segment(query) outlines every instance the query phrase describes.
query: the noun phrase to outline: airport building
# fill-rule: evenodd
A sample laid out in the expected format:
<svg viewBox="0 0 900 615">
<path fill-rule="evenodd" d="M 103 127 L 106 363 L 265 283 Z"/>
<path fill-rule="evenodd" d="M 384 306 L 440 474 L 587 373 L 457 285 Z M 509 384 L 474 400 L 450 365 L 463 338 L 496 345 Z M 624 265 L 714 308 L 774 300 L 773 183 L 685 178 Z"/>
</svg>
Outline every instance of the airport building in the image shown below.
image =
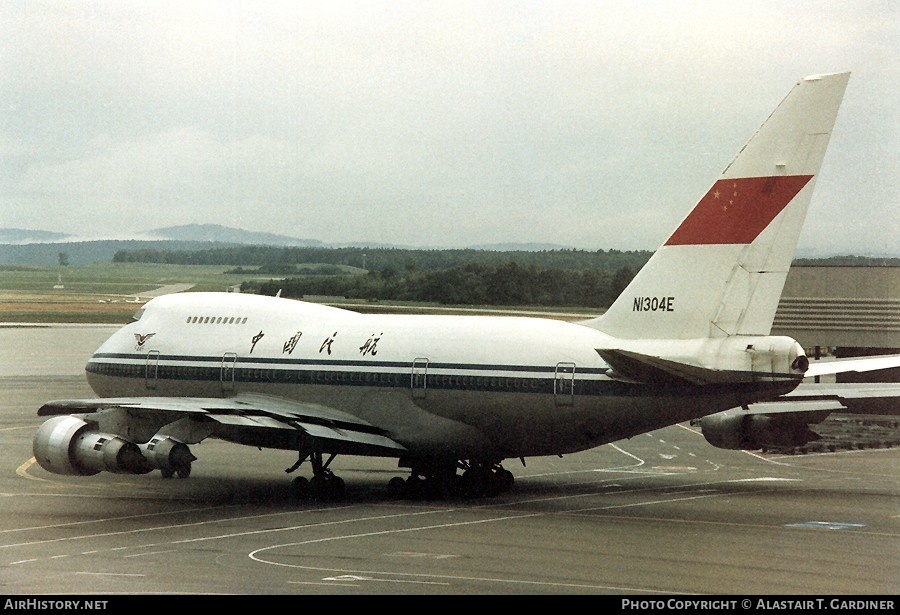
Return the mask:
<svg viewBox="0 0 900 615">
<path fill-rule="evenodd" d="M 773 324 L 772 334 L 790 336 L 802 344 L 812 360 L 818 352 L 821 356 L 845 357 L 900 353 L 900 267 L 845 267 L 795 266 L 790 269 Z M 861 381 L 900 382 L 900 368 L 860 374 L 842 374 L 837 380 L 842 382 Z"/>
</svg>

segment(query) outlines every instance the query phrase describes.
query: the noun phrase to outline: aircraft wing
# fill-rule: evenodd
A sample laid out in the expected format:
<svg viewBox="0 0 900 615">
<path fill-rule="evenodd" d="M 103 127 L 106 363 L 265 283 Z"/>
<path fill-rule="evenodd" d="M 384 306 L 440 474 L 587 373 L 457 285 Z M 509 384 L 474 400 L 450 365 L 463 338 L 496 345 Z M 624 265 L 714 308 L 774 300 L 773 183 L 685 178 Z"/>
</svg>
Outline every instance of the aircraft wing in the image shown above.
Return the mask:
<svg viewBox="0 0 900 615">
<path fill-rule="evenodd" d="M 260 447 L 331 452 L 346 454 L 396 456 L 407 449 L 390 438 L 384 431 L 354 416 L 320 404 L 296 402 L 266 395 L 245 394 L 228 398 L 159 397 L 131 397 L 49 401 L 39 409 L 38 416 L 77 414 L 86 421 L 97 423 L 102 430 L 106 427 L 116 432 L 115 426 L 128 423 L 130 436 L 138 442 L 146 441 L 155 435 L 167 435 L 190 445 L 209 437 Z"/>
<path fill-rule="evenodd" d="M 730 449 L 756 450 L 761 448 L 802 446 L 821 437 L 808 426 L 820 423 L 833 413 L 853 414 L 900 415 L 900 383 L 839 383 L 835 384 L 801 383 L 795 390 L 771 401 L 751 404 L 743 408 L 734 408 L 698 419 L 692 423 L 700 426 L 703 435 L 709 443 L 719 448 Z"/>
<path fill-rule="evenodd" d="M 900 415 L 900 383 L 801 383 L 796 389 L 774 401 L 749 405 L 752 413 L 766 414 L 774 411 L 789 412 L 803 412 L 805 407 L 810 408 L 817 406 L 821 409 L 829 409 L 834 412 L 853 414 L 869 414 Z"/>
<path fill-rule="evenodd" d="M 900 367 L 900 354 L 889 355 L 869 356 L 838 359 L 827 359 L 811 361 L 809 367 L 804 376 L 809 377 L 848 372 L 862 372 Z"/>
</svg>

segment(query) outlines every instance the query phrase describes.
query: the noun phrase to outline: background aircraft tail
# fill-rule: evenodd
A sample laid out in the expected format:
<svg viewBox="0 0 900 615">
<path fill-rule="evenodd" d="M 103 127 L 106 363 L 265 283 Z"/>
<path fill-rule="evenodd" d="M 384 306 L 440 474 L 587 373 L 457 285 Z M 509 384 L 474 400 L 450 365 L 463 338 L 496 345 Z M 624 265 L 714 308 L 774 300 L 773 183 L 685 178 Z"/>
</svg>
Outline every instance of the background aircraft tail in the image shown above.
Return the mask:
<svg viewBox="0 0 900 615">
<path fill-rule="evenodd" d="M 802 227 L 836 117 L 849 77 L 849 72 L 807 77 L 798 82 L 778 107 L 604 315 L 585 323 L 620 339 L 677 339 L 720 338 L 738 335 L 768 335 Z"/>
</svg>

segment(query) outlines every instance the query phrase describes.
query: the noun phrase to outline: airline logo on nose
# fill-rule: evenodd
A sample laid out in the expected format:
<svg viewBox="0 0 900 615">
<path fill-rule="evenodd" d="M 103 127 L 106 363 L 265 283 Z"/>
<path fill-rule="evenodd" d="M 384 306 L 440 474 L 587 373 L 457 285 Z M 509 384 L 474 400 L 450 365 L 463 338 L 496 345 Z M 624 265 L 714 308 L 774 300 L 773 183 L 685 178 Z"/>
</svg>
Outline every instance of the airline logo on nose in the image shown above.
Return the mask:
<svg viewBox="0 0 900 615">
<path fill-rule="evenodd" d="M 811 179 L 812 175 L 781 176 L 721 179 L 717 181 L 670 237 L 665 245 L 746 244 L 751 243 L 791 201 Z"/>
<path fill-rule="evenodd" d="M 134 336 L 136 343 L 135 350 L 141 350 L 149 338 L 153 337 L 156 333 L 140 334 L 135 333 Z"/>
</svg>

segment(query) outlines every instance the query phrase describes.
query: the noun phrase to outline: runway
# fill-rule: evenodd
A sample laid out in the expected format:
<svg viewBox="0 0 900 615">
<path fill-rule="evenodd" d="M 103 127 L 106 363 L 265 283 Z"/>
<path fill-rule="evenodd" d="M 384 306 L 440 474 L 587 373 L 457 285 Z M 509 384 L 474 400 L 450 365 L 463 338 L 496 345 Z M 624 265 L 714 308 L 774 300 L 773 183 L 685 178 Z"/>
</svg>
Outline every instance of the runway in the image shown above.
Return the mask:
<svg viewBox="0 0 900 615">
<path fill-rule="evenodd" d="M 0 437 L 4 463 L 0 476 L 0 586 L 5 594 L 194 594 L 471 595 L 475 594 L 722 595 L 896 595 L 900 589 L 900 448 L 785 457 L 715 449 L 689 426 L 680 425 L 563 458 L 506 460 L 517 481 L 512 492 L 489 500 L 399 501 L 389 499 L 386 483 L 399 473 L 391 461 L 340 456 L 331 467 L 346 480 L 347 498 L 339 503 L 294 503 L 289 496 L 289 477 L 283 471 L 296 460 L 293 454 L 209 441 L 191 447 L 198 460 L 189 479 L 162 479 L 158 472 L 142 476 L 61 477 L 47 473 L 31 461 L 31 438 L 41 422 L 35 410 L 49 399 L 93 397 L 81 373 L 88 356 L 114 328 L 57 326 L 48 328 L 0 328 Z"/>
</svg>

